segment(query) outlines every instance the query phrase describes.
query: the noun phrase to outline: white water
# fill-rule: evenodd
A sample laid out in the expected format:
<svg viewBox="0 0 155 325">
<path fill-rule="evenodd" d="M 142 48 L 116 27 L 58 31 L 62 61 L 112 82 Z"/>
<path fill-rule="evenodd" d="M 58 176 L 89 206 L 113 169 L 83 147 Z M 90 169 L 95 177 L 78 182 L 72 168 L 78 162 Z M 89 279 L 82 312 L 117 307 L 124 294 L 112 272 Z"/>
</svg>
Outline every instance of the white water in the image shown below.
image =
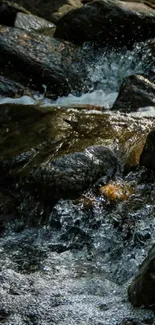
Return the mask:
<svg viewBox="0 0 155 325">
<path fill-rule="evenodd" d="M 133 50 L 128 50 L 124 48 L 119 52 L 115 52 L 113 51 L 109 53 L 108 51 L 102 49 L 97 53 L 91 48 L 86 45 L 83 49 L 87 54 L 88 58 L 87 63 L 87 72 L 88 76 L 91 81 L 91 86 L 89 92 L 85 93 L 80 96 L 76 96 L 71 94 L 65 97 L 59 97 L 57 100 L 53 101 L 45 97 L 41 96 L 38 98 L 33 98 L 26 96 L 19 98 L 0 98 L 0 104 L 9 103 L 31 105 L 38 104 L 42 106 L 59 106 L 82 105 L 94 105 L 103 107 L 107 109 L 111 108 L 117 97 L 121 84 L 125 77 L 136 74 L 147 74 L 148 66 L 148 51 L 143 51 L 144 44 L 137 44 Z M 155 115 L 154 114 L 154 110 L 151 109 L 151 114 Z M 147 108 L 145 111 L 148 112 L 150 109 Z M 42 86 L 46 88 L 46 84 Z M 146 114 L 143 111 L 142 114 Z"/>
</svg>

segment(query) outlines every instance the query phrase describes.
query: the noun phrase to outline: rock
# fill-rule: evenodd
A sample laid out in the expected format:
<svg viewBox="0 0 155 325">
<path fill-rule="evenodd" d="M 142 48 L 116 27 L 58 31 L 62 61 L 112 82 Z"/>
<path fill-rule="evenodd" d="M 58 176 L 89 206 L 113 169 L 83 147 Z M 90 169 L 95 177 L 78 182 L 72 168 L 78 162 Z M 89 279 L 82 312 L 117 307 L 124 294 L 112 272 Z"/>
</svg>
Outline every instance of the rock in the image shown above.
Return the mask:
<svg viewBox="0 0 155 325">
<path fill-rule="evenodd" d="M 48 165 L 48 161 L 52 161 L 59 158 L 64 155 L 72 154 L 74 152 L 83 152 L 85 148 L 94 145 L 110 146 L 111 149 L 116 152 L 123 164 L 128 160 L 132 150 L 139 144 L 140 139 L 146 138 L 146 135 L 154 125 L 154 120 L 149 117 L 149 124 L 147 119 L 141 119 L 141 129 L 139 126 L 139 119 L 120 114 L 114 115 L 92 113 L 83 111 L 79 112 L 65 108 L 60 110 L 55 107 L 47 108 L 36 106 L 30 106 L 5 104 L 0 106 L 0 135 L 1 139 L 0 154 L 1 167 L 0 172 L 1 178 L 5 171 L 2 168 L 2 163 L 6 168 L 8 174 L 22 177 L 29 174 L 34 167 L 39 168 L 40 165 Z M 130 159 L 130 166 L 135 165 L 135 158 Z M 67 121 L 75 122 L 76 128 Z M 115 148 L 114 138 L 118 140 Z M 136 159 L 136 164 L 138 163 Z M 22 137 L 22 146 L 21 144 Z"/>
<path fill-rule="evenodd" d="M 73 0 L 74 1 L 69 0 L 64 2 L 68 2 L 63 5 L 57 10 L 52 14 L 51 15 L 50 20 L 56 23 L 60 20 L 58 19 L 60 19 L 66 14 L 71 11 L 75 9 L 83 6 L 81 0 L 75 0 L 77 1 Z"/>
<path fill-rule="evenodd" d="M 140 158 L 139 162 L 140 166 L 145 166 L 147 168 L 155 171 L 155 129 L 148 134 L 148 135 L 146 139 L 146 143 L 145 144 L 142 152 Z"/>
<path fill-rule="evenodd" d="M 149 40 L 145 45 L 144 43 L 144 47 L 143 51 L 147 51 L 144 53 L 147 53 L 148 57 L 149 74 L 149 79 L 153 82 L 155 82 L 155 40 L 153 39 L 154 40 Z"/>
<path fill-rule="evenodd" d="M 22 7 L 21 7 L 16 4 L 14 4 L 8 1 L 2 0 L 0 2 L 0 25 L 12 26 L 13 27 L 15 23 L 16 17 L 18 12 L 29 13 L 27 10 Z"/>
<path fill-rule="evenodd" d="M 31 31 L 35 30 L 37 31 L 42 30 L 46 28 L 54 28 L 55 30 L 55 25 L 50 22 L 49 22 L 42 18 L 40 18 L 31 14 L 27 14 L 20 12 L 18 12 L 16 16 L 15 23 L 14 22 L 14 27 L 25 30 L 26 31 Z"/>
<path fill-rule="evenodd" d="M 27 0 L 18 0 L 18 4 L 19 3 L 26 8 L 31 12 L 36 15 L 44 18 L 50 21 L 55 22 L 61 17 L 69 11 L 78 7 L 82 6 L 83 1 L 79 0 L 46 0 L 46 2 L 41 1 L 43 0 L 38 0 L 36 5 L 36 1 L 34 0 L 31 1 Z"/>
<path fill-rule="evenodd" d="M 129 287 L 128 292 L 129 299 L 132 304 L 137 307 L 143 306 L 148 308 L 154 308 L 155 302 L 155 245 L 153 245 L 146 258 L 143 262 L 139 269 L 138 275 L 135 278 L 132 282 Z"/>
<path fill-rule="evenodd" d="M 0 105 L 0 187 L 2 195 L 2 203 L 5 208 L 6 213 L 3 220 L 9 220 L 15 218 L 21 218 L 28 224 L 33 226 L 48 219 L 51 212 L 52 205 L 60 198 L 67 198 L 74 197 L 78 199 L 83 191 L 91 189 L 97 189 L 96 184 L 105 185 L 116 176 L 121 164 L 124 165 L 130 153 L 130 148 L 136 148 L 137 142 L 147 134 L 154 125 L 154 119 L 148 119 L 142 118 L 139 126 L 139 119 L 121 114 L 99 114 L 87 112 L 87 109 L 81 112 L 68 108 L 60 109 L 52 107 L 27 106 L 19 105 L 7 104 L 5 105 Z M 84 198 L 84 202 L 80 203 L 88 210 L 92 207 L 91 195 L 88 199 Z M 8 206 L 13 210 L 9 211 L 5 203 L 4 196 L 10 198 L 10 191 L 12 204 L 8 200 Z M 135 165 L 135 158 L 130 159 L 130 166 Z M 76 128 L 72 125 L 67 121 L 76 122 Z M 115 148 L 114 138 L 118 141 Z M 53 222 L 57 225 L 58 218 Z"/>
<path fill-rule="evenodd" d="M 37 170 L 33 170 L 31 175 L 32 181 L 37 187 L 41 189 L 41 193 L 45 198 L 49 197 L 50 200 L 55 199 L 57 200 L 61 198 L 74 198 L 78 197 L 81 193 L 94 183 L 97 179 L 103 175 L 108 175 L 111 177 L 116 173 L 118 166 L 118 162 L 116 157 L 113 152 L 109 149 L 103 146 L 94 146 L 86 148 L 84 152 L 78 152 L 67 155 L 62 156 L 62 157 L 52 161 L 48 161 L 42 164 Z"/>
<path fill-rule="evenodd" d="M 154 0 L 133 0 L 135 1 L 131 0 L 125 0 L 127 2 L 135 2 L 142 3 L 149 7 L 153 9 L 155 9 L 155 4 Z M 124 0 L 122 0 L 120 0 L 122 1 Z"/>
<path fill-rule="evenodd" d="M 112 202 L 117 201 L 123 201 L 128 200 L 128 199 L 134 192 L 134 188 L 130 186 L 130 184 L 123 182 L 119 181 L 115 182 L 113 182 L 112 181 L 107 184 L 99 188 L 99 191 L 102 196 L 104 196 Z"/>
<path fill-rule="evenodd" d="M 68 94 L 71 90 L 78 91 L 82 89 L 85 78 L 85 66 L 83 61 L 78 60 L 79 54 L 75 47 L 71 44 L 67 42 L 60 42 L 59 40 L 34 33 L 29 34 L 24 31 L 9 27 L 0 27 L 0 56 L 1 70 L 3 71 L 3 75 L 23 84 L 34 88 L 39 91 L 42 84 L 46 85 L 46 96 L 54 98 L 58 96 Z M 81 71 L 79 75 L 79 70 Z"/>
<path fill-rule="evenodd" d="M 124 46 L 131 48 L 135 42 L 145 41 L 146 40 L 155 37 L 155 12 L 153 9 L 149 8 L 143 4 L 131 2 L 127 2 L 108 0 L 97 0 L 89 3 L 82 7 L 69 12 L 58 21 L 55 36 L 56 37 L 74 42 L 76 44 L 81 44 L 87 41 L 96 42 L 105 47 L 113 47 L 118 48 Z"/>
<path fill-rule="evenodd" d="M 9 79 L 4 77 L 5 76 L 0 76 L 0 95 L 2 96 L 9 97 L 13 97 L 17 98 L 26 95 L 32 97 L 36 97 L 34 96 L 39 95 L 39 93 L 33 92 L 32 92 L 30 88 L 27 87 L 23 87 L 20 83 L 15 82 Z"/>
<path fill-rule="evenodd" d="M 150 81 L 144 77 L 140 75 L 132 75 L 134 76 L 127 77 L 122 84 L 120 89 L 119 94 L 112 108 L 114 110 L 120 110 L 126 112 L 130 112 L 135 111 L 140 108 L 150 106 L 154 106 L 155 104 L 155 84 Z"/>
</svg>

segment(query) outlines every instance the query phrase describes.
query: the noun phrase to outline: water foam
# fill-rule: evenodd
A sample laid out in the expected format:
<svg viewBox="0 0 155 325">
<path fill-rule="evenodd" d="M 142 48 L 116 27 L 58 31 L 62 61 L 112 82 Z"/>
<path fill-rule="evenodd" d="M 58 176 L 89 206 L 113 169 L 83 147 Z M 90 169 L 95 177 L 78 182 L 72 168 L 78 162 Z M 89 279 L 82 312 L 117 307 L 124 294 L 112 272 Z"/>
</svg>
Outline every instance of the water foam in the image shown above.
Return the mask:
<svg viewBox="0 0 155 325">
<path fill-rule="evenodd" d="M 96 51 L 92 46 L 88 45 L 84 45 L 81 54 L 85 59 L 87 71 L 87 76 L 90 81 L 90 88 L 88 92 L 84 93 L 79 96 L 74 95 L 71 93 L 67 96 L 57 98 L 57 100 L 53 101 L 46 98 L 39 98 L 33 99 L 27 96 L 22 97 L 17 99 L 4 98 L 0 98 L 0 103 L 13 103 L 30 105 L 37 104 L 45 106 L 64 106 L 82 104 L 95 105 L 99 106 L 103 106 L 108 109 L 111 108 L 118 94 L 121 84 L 125 77 L 136 74 L 146 74 L 149 68 L 148 59 L 149 54 L 147 50 L 144 50 L 145 45 L 141 43 L 142 44 L 136 44 L 133 50 L 128 50 L 124 48 L 119 51 L 110 51 L 103 49 Z"/>
</svg>

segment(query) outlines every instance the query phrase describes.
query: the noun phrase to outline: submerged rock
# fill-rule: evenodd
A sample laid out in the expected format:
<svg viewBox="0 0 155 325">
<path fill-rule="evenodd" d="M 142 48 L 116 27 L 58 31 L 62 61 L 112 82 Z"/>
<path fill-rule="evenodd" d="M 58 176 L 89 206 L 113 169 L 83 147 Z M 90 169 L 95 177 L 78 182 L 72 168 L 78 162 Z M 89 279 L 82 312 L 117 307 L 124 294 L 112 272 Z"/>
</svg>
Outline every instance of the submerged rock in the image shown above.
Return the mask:
<svg viewBox="0 0 155 325">
<path fill-rule="evenodd" d="M 118 48 L 124 46 L 131 48 L 134 43 L 147 40 L 147 39 L 155 37 L 155 11 L 142 4 L 133 2 L 129 3 L 119 1 L 115 1 L 97 0 L 99 1 L 94 1 L 87 4 L 81 8 L 73 10 L 67 14 L 58 21 L 55 36 L 59 38 L 71 41 L 77 44 L 81 44 L 86 41 L 98 42 L 105 47 L 113 47 Z"/>
<path fill-rule="evenodd" d="M 118 181 L 120 182 L 111 182 L 106 185 L 99 188 L 99 191 L 100 193 L 111 201 L 123 201 L 128 200 L 128 199 L 134 192 L 134 188 L 133 188 L 126 183 L 124 182 L 125 183 Z"/>
<path fill-rule="evenodd" d="M 153 245 L 153 246 L 149 252 L 148 255 L 142 264 L 139 269 L 139 272 L 135 279 L 132 282 L 129 287 L 128 292 L 129 299 L 131 303 L 135 306 L 139 307 L 142 306 L 147 307 L 154 308 L 155 304 L 155 245 Z"/>
<path fill-rule="evenodd" d="M 146 143 L 145 144 L 142 152 L 140 158 L 139 164 L 142 166 L 148 167 L 147 168 L 155 171 L 155 129 L 148 134 L 148 135 L 146 139 Z"/>
<path fill-rule="evenodd" d="M 9 27 L 0 27 L 0 61 L 4 76 L 8 76 L 17 81 L 30 86 L 38 90 L 42 87 L 42 84 L 46 85 L 46 97 L 54 97 L 67 94 L 72 90 L 77 91 L 82 89 L 84 80 L 85 80 L 85 67 L 84 62 L 77 60 L 80 54 L 72 44 L 67 42 L 60 42 L 59 40 L 34 33 L 30 34 L 24 31 Z M 78 73 L 80 68 L 82 72 Z M 81 82 L 82 78 L 83 82 Z"/>
<path fill-rule="evenodd" d="M 126 77 L 120 89 L 119 94 L 112 108 L 114 110 L 120 110 L 125 112 L 129 112 L 137 110 L 139 108 L 150 106 L 155 106 L 155 84 L 151 82 L 147 79 L 144 77 L 140 75 L 132 75 L 134 76 Z"/>
</svg>

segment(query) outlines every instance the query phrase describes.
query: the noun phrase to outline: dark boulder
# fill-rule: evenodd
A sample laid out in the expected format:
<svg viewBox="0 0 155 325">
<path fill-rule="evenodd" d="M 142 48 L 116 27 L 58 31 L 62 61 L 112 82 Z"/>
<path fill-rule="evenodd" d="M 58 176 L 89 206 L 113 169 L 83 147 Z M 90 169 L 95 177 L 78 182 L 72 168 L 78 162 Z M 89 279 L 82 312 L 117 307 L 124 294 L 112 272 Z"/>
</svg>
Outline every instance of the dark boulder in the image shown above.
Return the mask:
<svg viewBox="0 0 155 325">
<path fill-rule="evenodd" d="M 41 192 L 44 196 L 52 201 L 53 199 L 66 198 L 74 198 L 79 196 L 83 191 L 87 189 L 100 177 L 104 175 L 107 175 L 111 177 L 116 173 L 118 166 L 118 162 L 117 158 L 113 152 L 109 149 L 105 147 L 100 145 L 101 146 L 94 146 L 86 148 L 83 152 L 79 152 L 73 153 L 69 155 L 65 155 L 52 161 L 47 161 L 41 165 L 37 170 L 33 170 L 31 176 L 32 182 L 37 185 L 37 187 L 41 189 Z"/>
<path fill-rule="evenodd" d="M 127 2 L 108 0 L 99 0 L 91 2 L 80 8 L 73 10 L 65 15 L 58 21 L 55 36 L 59 38 L 71 41 L 77 44 L 81 44 L 86 41 L 99 42 L 102 46 L 106 47 L 108 46 L 118 48 L 124 46 L 131 48 L 135 42 L 144 41 L 155 36 L 155 11 L 141 3 Z"/>
<path fill-rule="evenodd" d="M 155 245 L 154 245 L 149 252 L 148 255 L 140 267 L 139 270 L 138 274 L 132 282 L 129 287 L 128 292 L 129 299 L 130 301 L 133 305 L 138 307 L 143 306 L 151 308 L 154 308 L 155 304 Z"/>
<path fill-rule="evenodd" d="M 29 13 L 27 10 L 19 6 L 8 1 L 5 1 L 1 0 L 0 3 L 0 25 L 12 26 L 13 27 L 15 23 L 16 17 L 18 12 Z"/>
<path fill-rule="evenodd" d="M 142 152 L 140 156 L 140 160 L 139 163 L 141 166 L 145 166 L 147 168 L 155 171 L 155 129 L 148 134 L 148 135 L 146 139 L 146 143 L 145 144 Z"/>
<path fill-rule="evenodd" d="M 17 98 L 26 95 L 26 96 L 35 97 L 37 95 L 39 95 L 39 93 L 33 92 L 27 87 L 23 87 L 20 83 L 14 82 L 14 81 L 4 77 L 5 76 L 0 76 L 0 96 L 3 96 Z"/>
<path fill-rule="evenodd" d="M 155 84 L 150 81 L 144 77 L 140 75 L 132 75 L 134 76 L 127 77 L 122 84 L 120 89 L 119 94 L 112 108 L 114 110 L 120 110 L 125 112 L 129 112 L 137 110 L 139 108 L 150 106 L 154 106 L 155 104 Z"/>
<path fill-rule="evenodd" d="M 56 97 L 59 95 L 63 95 L 68 94 L 72 90 L 77 91 L 83 88 L 83 81 L 85 78 L 85 71 L 84 62 L 78 60 L 80 54 L 76 50 L 75 46 L 67 42 L 62 42 L 56 39 L 37 34 L 37 33 L 30 34 L 15 28 L 7 27 L 0 27 L 0 59 L 1 69 L 4 75 L 27 86 L 33 87 L 39 91 L 42 84 L 46 85 L 46 97 Z"/>
</svg>

